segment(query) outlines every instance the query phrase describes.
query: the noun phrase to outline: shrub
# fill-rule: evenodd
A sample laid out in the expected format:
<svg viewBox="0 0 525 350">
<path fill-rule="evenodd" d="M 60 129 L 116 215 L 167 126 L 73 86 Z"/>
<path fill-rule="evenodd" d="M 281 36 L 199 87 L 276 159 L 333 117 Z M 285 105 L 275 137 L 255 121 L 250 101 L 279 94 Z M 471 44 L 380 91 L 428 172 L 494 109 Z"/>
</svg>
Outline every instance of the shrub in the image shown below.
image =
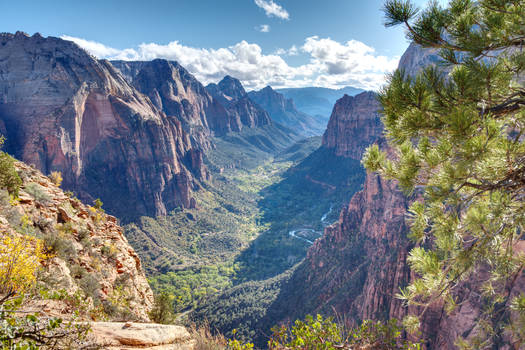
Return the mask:
<svg viewBox="0 0 525 350">
<path fill-rule="evenodd" d="M 24 190 L 35 199 L 35 201 L 41 204 L 44 204 L 50 201 L 50 197 L 49 196 L 39 184 L 32 182 L 25 186 Z"/>
<path fill-rule="evenodd" d="M 19 189 L 22 184 L 22 181 L 19 176 L 15 168 L 14 163 L 14 159 L 5 152 L 0 152 L 0 187 L 7 190 L 8 192 L 16 197 L 18 196 Z M 0 146 L 3 142 L 3 139 L 0 140 Z"/>
<path fill-rule="evenodd" d="M 79 285 L 86 295 L 93 298 L 94 300 L 97 299 L 97 294 L 100 288 L 100 286 L 99 282 L 94 273 L 89 273 L 84 271 L 79 281 Z"/>
<path fill-rule="evenodd" d="M 58 187 L 60 187 L 63 180 L 63 178 L 61 172 L 57 171 L 53 171 L 49 176 L 49 177 L 54 184 Z"/>
<path fill-rule="evenodd" d="M 398 350 L 402 349 L 411 350 L 416 350 L 420 349 L 420 345 L 402 339 L 402 330 L 398 325 L 396 320 L 391 320 L 384 324 L 380 322 L 366 321 L 359 327 L 348 330 L 344 327 L 333 322 L 331 318 L 324 319 L 320 314 L 315 317 L 309 316 L 305 317 L 305 321 L 297 320 L 291 329 L 283 325 L 272 328 L 273 333 L 268 343 L 268 349 L 273 350 L 296 349 L 315 349 L 322 350 L 349 349 L 355 349 Z"/>
<path fill-rule="evenodd" d="M 35 283 L 37 270 L 40 266 L 40 262 L 46 258 L 46 256 L 43 251 L 43 245 L 41 241 L 33 237 L 4 234 L 0 239 L 0 294 L 5 294 L 20 293 L 31 287 Z"/>
<path fill-rule="evenodd" d="M 72 245 L 70 241 L 62 237 L 63 236 L 56 232 L 50 232 L 52 233 L 45 234 L 42 238 L 44 245 L 45 251 L 50 254 L 55 254 L 62 259 L 67 260 L 73 259 L 78 255 L 75 249 Z"/>
<path fill-rule="evenodd" d="M 103 202 L 98 198 L 93 201 L 93 205 L 97 210 L 101 210 L 103 205 Z"/>
<path fill-rule="evenodd" d="M 224 350 L 227 346 L 227 342 L 225 338 L 222 334 L 216 334 L 213 332 L 211 330 L 208 323 L 206 323 L 198 327 L 194 323 L 189 327 L 189 331 L 191 335 L 191 338 L 195 340 L 195 350 Z"/>
</svg>

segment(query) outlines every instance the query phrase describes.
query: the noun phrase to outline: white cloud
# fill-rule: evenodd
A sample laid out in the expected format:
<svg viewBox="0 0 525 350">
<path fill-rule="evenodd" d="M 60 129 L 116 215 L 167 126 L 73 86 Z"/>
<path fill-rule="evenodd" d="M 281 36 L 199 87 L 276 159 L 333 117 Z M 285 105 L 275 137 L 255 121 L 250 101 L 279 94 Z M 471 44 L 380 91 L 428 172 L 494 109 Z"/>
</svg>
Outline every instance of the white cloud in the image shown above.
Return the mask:
<svg viewBox="0 0 525 350">
<path fill-rule="evenodd" d="M 121 50 L 115 49 L 104 45 L 100 43 L 79 38 L 73 37 L 66 35 L 61 36 L 62 39 L 72 41 L 89 52 L 93 55 L 97 57 L 109 57 L 120 54 Z"/>
<path fill-rule="evenodd" d="M 264 10 L 267 16 L 270 17 L 274 16 L 278 18 L 288 20 L 290 16 L 288 12 L 280 5 L 279 5 L 272 0 L 254 0 L 255 4 L 259 7 Z"/>
<path fill-rule="evenodd" d="M 275 51 L 275 54 L 281 56 L 295 56 L 299 55 L 299 50 L 296 45 L 294 45 L 288 49 L 286 49 L 280 48 Z"/>
<path fill-rule="evenodd" d="M 264 33 L 270 32 L 270 26 L 267 24 L 263 24 L 261 25 L 256 27 L 256 31 L 257 30 Z"/>
<path fill-rule="evenodd" d="M 135 48 L 121 50 L 109 47 L 99 43 L 69 36 L 62 36 L 63 39 L 73 41 L 94 55 L 100 58 L 130 60 L 149 60 L 160 58 L 177 61 L 203 83 L 217 82 L 227 74 L 240 79 L 247 89 L 259 89 L 267 85 L 277 88 L 315 86 L 338 88 L 346 86 L 352 86 L 376 91 L 385 81 L 385 74 L 396 69 L 399 57 L 388 57 L 377 54 L 374 49 L 356 40 L 340 43 L 329 38 L 309 37 L 301 47 L 293 46 L 288 49 L 280 49 L 272 54 L 265 54 L 259 45 L 243 41 L 228 47 L 216 49 L 197 48 L 183 45 L 177 40 L 164 45 L 153 43 L 144 43 Z M 306 63 L 295 66 L 288 64 L 284 58 L 295 55 L 303 55 Z"/>
</svg>

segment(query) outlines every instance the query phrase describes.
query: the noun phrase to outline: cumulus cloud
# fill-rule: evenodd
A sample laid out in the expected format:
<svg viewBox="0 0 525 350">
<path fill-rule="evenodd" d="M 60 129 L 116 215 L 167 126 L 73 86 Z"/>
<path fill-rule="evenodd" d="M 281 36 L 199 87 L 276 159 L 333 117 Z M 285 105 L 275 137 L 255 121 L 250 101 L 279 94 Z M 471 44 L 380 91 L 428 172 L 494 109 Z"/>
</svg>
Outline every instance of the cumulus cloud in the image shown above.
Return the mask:
<svg viewBox="0 0 525 350">
<path fill-rule="evenodd" d="M 227 74 L 240 79 L 247 89 L 259 89 L 269 84 L 275 88 L 316 86 L 334 88 L 352 86 L 375 91 L 385 82 L 385 74 L 396 69 L 399 57 L 388 57 L 377 54 L 374 49 L 356 40 L 340 43 L 329 38 L 309 37 L 300 48 L 295 45 L 288 49 L 280 49 L 272 54 L 265 54 L 259 45 L 243 41 L 228 47 L 216 49 L 197 48 L 183 45 L 177 40 L 164 45 L 153 43 L 143 43 L 136 48 L 120 49 L 112 48 L 99 43 L 69 36 L 61 36 L 64 39 L 73 41 L 97 57 L 113 60 L 149 60 L 160 58 L 177 61 L 203 83 L 217 82 Z M 295 55 L 305 56 L 305 64 L 293 66 L 286 62 L 285 57 Z"/>
<path fill-rule="evenodd" d="M 264 33 L 270 32 L 270 26 L 266 24 L 262 24 L 262 25 L 256 27 L 257 30 Z"/>
<path fill-rule="evenodd" d="M 272 17 L 273 16 L 282 19 L 288 20 L 290 16 L 288 12 L 280 5 L 276 3 L 272 0 L 254 0 L 255 4 L 262 9 L 263 9 L 268 17 Z"/>
<path fill-rule="evenodd" d="M 92 54 L 97 57 L 109 57 L 120 54 L 121 50 L 115 49 L 94 41 L 91 41 L 80 38 L 73 37 L 66 35 L 60 37 L 65 40 L 72 41 Z"/>
<path fill-rule="evenodd" d="M 299 50 L 296 45 L 294 45 L 288 49 L 286 49 L 280 48 L 275 51 L 275 54 L 282 56 L 295 56 L 299 55 Z"/>
</svg>

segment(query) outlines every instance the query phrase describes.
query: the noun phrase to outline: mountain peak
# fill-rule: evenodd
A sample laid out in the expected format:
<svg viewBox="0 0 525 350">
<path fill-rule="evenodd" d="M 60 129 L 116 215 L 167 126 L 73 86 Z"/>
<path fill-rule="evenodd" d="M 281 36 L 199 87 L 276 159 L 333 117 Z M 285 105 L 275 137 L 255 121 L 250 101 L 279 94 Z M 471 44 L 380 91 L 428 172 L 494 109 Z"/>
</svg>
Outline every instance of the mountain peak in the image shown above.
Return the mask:
<svg viewBox="0 0 525 350">
<path fill-rule="evenodd" d="M 228 75 L 226 75 L 217 85 L 223 94 L 234 99 L 238 99 L 243 97 L 246 95 L 246 91 L 239 80 Z"/>
</svg>

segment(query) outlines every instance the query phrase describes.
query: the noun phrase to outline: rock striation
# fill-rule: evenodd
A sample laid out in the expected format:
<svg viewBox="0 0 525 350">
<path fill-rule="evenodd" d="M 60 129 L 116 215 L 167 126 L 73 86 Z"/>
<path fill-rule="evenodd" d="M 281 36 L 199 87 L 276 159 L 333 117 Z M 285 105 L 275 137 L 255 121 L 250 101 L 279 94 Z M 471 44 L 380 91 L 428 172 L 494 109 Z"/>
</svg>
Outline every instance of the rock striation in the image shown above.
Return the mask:
<svg viewBox="0 0 525 350">
<path fill-rule="evenodd" d="M 102 199 L 108 211 L 124 219 L 139 215 L 161 215 L 178 206 L 188 207 L 192 206 L 191 191 L 197 186 L 195 181 L 207 177 L 207 171 L 203 165 L 201 151 L 192 147 L 190 136 L 179 119 L 167 117 L 149 98 L 130 85 L 109 62 L 96 59 L 71 42 L 52 37 L 45 38 L 37 34 L 31 36 L 17 31 L 17 34 L 0 33 L 0 118 L 4 134 L 7 138 L 7 150 L 17 158 L 35 166 L 43 172 L 61 171 L 64 179 L 63 188 L 74 190 L 81 199 L 89 202 L 98 197 Z M 191 117 L 200 116 L 196 111 Z"/>
<path fill-rule="evenodd" d="M 210 94 L 226 108 L 228 116 L 228 120 L 222 119 L 216 119 L 213 121 L 214 127 L 217 131 L 223 134 L 230 132 L 239 132 L 247 128 L 254 128 L 273 124 L 268 112 L 253 102 L 249 97 L 244 88 L 239 80 L 229 76 L 225 76 L 218 84 L 209 84 L 206 88 Z"/>
<path fill-rule="evenodd" d="M 176 62 L 162 59 L 157 59 L 150 61 L 111 61 L 112 65 L 121 71 L 124 77 L 139 91 L 148 96 L 157 109 L 163 111 L 169 119 L 179 120 L 183 129 L 190 137 L 194 148 L 205 151 L 212 147 L 210 135 L 214 132 L 215 121 L 228 120 L 228 116 L 226 110 L 222 104 L 211 96 L 200 82 L 184 68 Z"/>
<path fill-rule="evenodd" d="M 383 128 L 379 113 L 380 107 L 376 93 L 369 91 L 353 96 L 345 95 L 335 103 L 326 131 L 323 136 L 322 146 L 332 150 L 336 155 L 360 160 L 365 149 L 371 144 L 378 141 L 382 134 Z"/>
<path fill-rule="evenodd" d="M 399 68 L 403 69 L 407 75 L 411 76 L 415 76 L 425 67 L 430 65 L 434 65 L 438 64 L 440 60 L 437 49 L 426 49 L 415 43 L 411 43 L 407 49 L 402 56 L 399 62 Z"/>
<path fill-rule="evenodd" d="M 305 136 L 313 136 L 320 135 L 324 129 L 324 123 L 321 121 L 307 114 L 301 112 L 296 109 L 293 99 L 288 99 L 282 94 L 274 90 L 269 86 L 268 86 L 258 91 L 252 91 L 248 93 L 249 97 L 256 103 L 266 110 L 270 115 L 272 120 L 300 133 Z"/>
</svg>

